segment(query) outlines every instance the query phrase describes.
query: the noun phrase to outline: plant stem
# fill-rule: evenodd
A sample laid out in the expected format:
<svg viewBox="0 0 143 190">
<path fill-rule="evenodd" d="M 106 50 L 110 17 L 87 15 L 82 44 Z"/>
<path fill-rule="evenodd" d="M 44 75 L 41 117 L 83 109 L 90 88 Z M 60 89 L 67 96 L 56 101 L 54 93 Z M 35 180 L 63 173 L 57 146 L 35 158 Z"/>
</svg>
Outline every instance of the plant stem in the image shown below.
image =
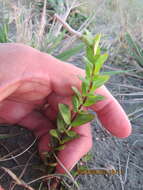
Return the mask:
<svg viewBox="0 0 143 190">
<path fill-rule="evenodd" d="M 72 28 L 71 28 L 69 24 L 67 24 L 64 20 L 63 21 L 61 17 L 56 14 L 54 16 L 63 26 L 65 28 L 72 34 L 77 36 L 78 38 L 82 38 L 82 34 L 81 33 L 76 31 Z"/>
<path fill-rule="evenodd" d="M 78 110 L 73 116 L 71 120 L 71 123 L 75 120 L 79 112 L 83 106 L 87 99 L 87 96 L 84 96 L 81 104 L 79 105 Z M 91 76 L 90 84 L 89 85 L 89 90 L 88 88 L 87 93 L 89 93 L 92 87 L 93 83 L 92 78 L 93 80 L 94 73 L 95 65 L 94 65 Z M 67 128 L 68 132 L 72 127 L 71 125 L 67 126 L 68 130 Z"/>
<path fill-rule="evenodd" d="M 53 150 L 52 154 L 56 156 L 54 157 L 50 157 L 48 158 L 52 160 L 51 166 L 52 164 L 52 167 L 54 162 L 58 162 L 58 160 L 56 157 L 57 154 L 59 150 L 63 150 L 61 149 L 55 149 L 57 148 L 61 148 L 60 146 L 64 145 L 67 140 L 65 137 L 72 137 L 68 139 L 70 139 L 77 138 L 78 134 L 71 136 L 73 135 L 70 136 L 70 132 L 69 132 L 72 128 L 73 127 L 72 124 L 78 116 L 80 113 L 80 111 L 83 111 L 84 106 L 90 105 L 87 100 L 91 101 L 88 98 L 88 94 L 91 93 L 94 88 L 94 78 L 98 72 L 95 73 L 95 63 L 94 65 L 95 59 L 90 59 L 90 62 L 92 62 L 93 66 L 90 71 L 90 75 L 88 72 L 88 70 L 86 70 L 86 73 L 87 75 L 84 80 L 85 80 L 82 87 L 82 93 L 78 94 L 78 91 L 76 95 L 77 95 L 79 101 L 76 107 L 76 105 L 73 100 L 73 109 L 74 107 L 76 111 L 75 112 L 71 111 L 72 112 L 68 115 L 69 119 L 67 123 L 67 119 L 65 122 L 65 117 L 63 117 L 64 120 L 61 126 L 62 126 L 62 128 L 58 128 L 57 133 L 59 136 L 59 140 L 55 143 L 52 146 Z M 65 28 L 73 35 L 75 35 L 83 41 L 84 41 L 87 47 L 93 48 L 93 52 L 91 48 L 91 50 L 88 56 L 88 48 L 87 51 L 87 58 L 90 56 L 94 58 L 95 58 L 95 52 L 96 52 L 94 47 L 98 48 L 99 40 L 96 47 L 94 44 L 95 42 L 95 38 L 92 39 L 92 35 L 87 36 L 87 39 L 86 36 L 78 32 L 73 29 L 64 21 L 57 15 L 55 15 L 55 17 L 63 26 Z M 62 184 L 60 181 L 60 179 L 53 179 L 51 184 L 52 190 L 58 189 L 61 188 Z M 64 112 L 64 114 L 70 110 L 69 107 L 68 108 L 69 110 L 65 109 L 63 113 L 61 112 L 63 111 L 60 110 L 62 117 Z M 55 168 L 55 165 L 53 169 L 55 173 L 56 166 Z M 57 122 L 58 127 L 60 127 L 60 124 Z M 85 85 L 86 83 L 87 81 L 87 86 Z M 91 40 L 93 40 L 92 44 L 91 41 Z M 85 122 L 81 122 L 80 124 L 83 123 Z M 98 39 L 100 40 L 99 36 Z M 61 129 L 63 130 L 58 130 Z"/>
</svg>

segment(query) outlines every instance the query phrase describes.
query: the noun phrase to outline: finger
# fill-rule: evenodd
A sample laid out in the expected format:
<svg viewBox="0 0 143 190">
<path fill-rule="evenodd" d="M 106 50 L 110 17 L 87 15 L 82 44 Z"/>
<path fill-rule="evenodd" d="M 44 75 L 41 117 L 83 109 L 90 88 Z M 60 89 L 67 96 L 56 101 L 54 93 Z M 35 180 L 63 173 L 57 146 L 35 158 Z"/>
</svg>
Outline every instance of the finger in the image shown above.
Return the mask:
<svg viewBox="0 0 143 190">
<path fill-rule="evenodd" d="M 47 100 L 52 109 L 55 109 L 53 110 L 58 111 L 58 104 L 60 103 L 64 104 L 68 104 L 70 107 L 71 110 L 72 108 L 72 99 L 71 101 L 72 96 L 62 96 L 58 95 L 55 93 L 51 93 L 48 97 L 48 99 Z"/>
<path fill-rule="evenodd" d="M 96 94 L 99 94 L 104 96 L 105 98 L 105 100 L 101 101 L 90 107 L 92 109 L 96 112 L 97 112 L 98 117 L 100 120 L 103 126 L 113 135 L 121 138 L 129 136 L 131 133 L 131 125 L 127 116 L 125 112 L 118 102 L 117 101 L 106 88 L 107 87 L 103 86 L 102 87 L 96 90 Z M 57 107 L 58 103 L 64 103 L 69 104 L 72 108 L 71 103 L 71 99 L 70 95 L 69 97 L 58 96 L 54 93 L 52 93 L 49 97 L 49 102 L 52 102 L 51 107 L 55 110 L 59 109 Z"/>
<path fill-rule="evenodd" d="M 45 117 L 41 114 L 35 111 L 36 112 L 33 112 L 25 117 L 20 123 L 19 121 L 19 124 L 31 130 L 38 139 L 38 147 L 41 158 L 43 159 L 43 152 L 48 152 L 50 149 L 50 138 L 49 129 L 50 131 L 54 127 L 50 121 Z"/>
<path fill-rule="evenodd" d="M 80 137 L 71 141 L 67 143 L 64 149 L 65 150 L 60 151 L 58 155 L 58 157 L 59 159 L 66 169 L 71 170 L 82 157 L 91 149 L 92 145 L 92 140 L 91 129 L 89 124 L 84 124 L 84 125 L 74 128 L 74 132 L 75 130 L 79 135 L 80 133 Z M 59 164 L 58 163 L 56 170 L 57 168 L 57 172 L 61 173 L 65 173 L 65 171 L 63 167 Z"/>
<path fill-rule="evenodd" d="M 24 117 L 33 110 L 35 105 L 34 104 L 18 102 L 17 100 L 17 102 L 9 99 L 7 99 L 1 102 L 0 103 L 0 123 L 6 123 L 13 124 L 17 123 Z"/>
<path fill-rule="evenodd" d="M 96 93 L 100 94 L 106 97 L 106 100 L 102 101 L 91 107 L 94 111 L 96 111 L 99 118 L 104 127 L 115 136 L 123 138 L 129 136 L 131 133 L 131 125 L 128 118 L 123 109 L 117 101 L 103 85 L 102 87 L 97 90 L 96 89 Z M 55 77 L 57 75 L 51 75 L 52 85 L 55 92 L 60 95 L 65 96 L 70 95 L 68 96 L 73 95 L 72 89 L 71 88 L 72 86 L 76 86 L 80 91 L 81 87 L 81 82 L 78 78 L 79 75 L 84 77 L 85 75 L 85 71 L 70 64 L 64 63 L 60 63 L 59 72 L 58 71 L 59 76 L 56 80 Z M 62 71 L 64 70 L 65 72 Z"/>
<path fill-rule="evenodd" d="M 44 110 L 44 114 L 50 119 L 48 120 L 54 121 L 56 120 L 58 111 L 58 105 L 61 104 L 65 104 L 69 105 L 69 106 L 72 111 L 72 107 L 71 96 L 63 97 L 65 96 L 59 96 L 56 94 L 55 93 L 51 93 L 48 97 L 47 102 L 48 100 L 49 106 Z"/>
<path fill-rule="evenodd" d="M 91 108 L 97 113 L 98 117 L 103 125 L 112 135 L 122 138 L 129 136 L 131 133 L 131 125 L 129 120 L 125 112 L 121 106 L 117 101 L 111 94 L 107 89 L 105 86 L 103 86 L 97 90 L 96 89 L 96 93 L 104 96 L 105 98 L 105 100 L 101 101 L 90 107 Z"/>
<path fill-rule="evenodd" d="M 55 63 L 53 69 L 52 67 L 49 73 L 49 76 L 51 80 L 51 82 L 52 90 L 57 94 L 61 96 L 68 96 L 73 95 L 73 91 L 71 87 L 73 86 L 77 86 L 80 90 L 81 83 L 81 79 L 80 81 L 79 76 L 84 76 L 85 74 L 84 70 L 81 69 L 71 64 L 62 62 L 60 60 L 60 62 L 56 59 L 55 58 Z M 56 64 L 56 68 L 55 66 Z"/>
<path fill-rule="evenodd" d="M 5 190 L 1 187 L 0 185 L 0 190 Z"/>
<path fill-rule="evenodd" d="M 54 109 L 52 109 L 54 108 L 50 106 L 44 111 L 44 115 L 49 118 L 49 120 L 53 122 L 54 121 L 56 121 L 58 111 Z"/>
</svg>

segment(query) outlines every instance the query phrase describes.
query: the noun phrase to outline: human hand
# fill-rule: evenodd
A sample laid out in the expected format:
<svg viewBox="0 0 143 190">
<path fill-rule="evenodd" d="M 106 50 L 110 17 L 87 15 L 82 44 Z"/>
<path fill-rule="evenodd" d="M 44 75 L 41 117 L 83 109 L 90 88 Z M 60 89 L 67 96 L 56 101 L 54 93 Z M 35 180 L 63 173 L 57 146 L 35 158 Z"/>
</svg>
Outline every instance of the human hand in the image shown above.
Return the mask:
<svg viewBox="0 0 143 190">
<path fill-rule="evenodd" d="M 1 187 L 0 185 L 0 190 L 5 190 Z"/>
<path fill-rule="evenodd" d="M 58 103 L 63 103 L 71 105 L 71 97 L 73 93 L 71 86 L 75 86 L 80 90 L 81 82 L 77 76 L 80 75 L 85 76 L 84 70 L 83 70 L 72 65 L 58 60 L 51 56 L 25 45 L 12 43 L 10 44 L 1 44 L 0 47 L 0 117 L 0 123 L 15 124 L 21 125 L 34 132 L 35 136 L 38 137 L 38 146 L 41 157 L 43 157 L 43 152 L 50 151 L 50 147 L 49 145 L 50 139 L 49 130 L 55 127 L 55 122 L 58 109 Z M 103 86 L 95 92 L 106 97 L 106 99 L 90 107 L 97 113 L 97 114 L 103 126 L 115 136 L 122 138 L 129 136 L 131 132 L 131 125 L 125 113 L 119 104 L 106 88 Z M 80 134 L 80 137 L 72 141 L 67 143 L 65 149 L 59 152 L 58 157 L 67 169 L 71 169 L 78 161 L 81 157 L 87 153 L 92 146 L 92 137 L 89 123 L 84 125 L 74 128 L 75 131 Z M 63 168 L 58 165 L 57 168 L 57 172 L 64 172 Z"/>
</svg>

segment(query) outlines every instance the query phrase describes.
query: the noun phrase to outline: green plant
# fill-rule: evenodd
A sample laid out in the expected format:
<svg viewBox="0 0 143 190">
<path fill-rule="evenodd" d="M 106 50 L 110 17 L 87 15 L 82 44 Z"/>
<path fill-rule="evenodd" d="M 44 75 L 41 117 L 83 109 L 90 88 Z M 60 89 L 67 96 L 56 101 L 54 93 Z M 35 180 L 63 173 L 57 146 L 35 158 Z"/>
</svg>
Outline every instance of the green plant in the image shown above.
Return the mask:
<svg viewBox="0 0 143 190">
<path fill-rule="evenodd" d="M 84 59 L 86 63 L 86 67 L 85 71 L 86 75 L 84 79 L 82 76 L 79 76 L 80 80 L 82 80 L 82 89 L 80 90 L 73 86 L 72 89 L 74 91 L 74 95 L 72 98 L 72 111 L 69 106 L 65 104 L 60 104 L 58 105 L 59 109 L 59 112 L 57 118 L 57 128 L 55 129 L 50 130 L 51 138 L 52 136 L 51 143 L 52 152 L 46 153 L 46 158 L 45 163 L 48 167 L 48 171 L 50 171 L 50 173 L 55 171 L 55 168 L 57 164 L 56 156 L 58 152 L 59 151 L 65 148 L 65 143 L 66 143 L 74 139 L 79 137 L 79 133 L 78 135 L 73 129 L 78 126 L 82 125 L 93 120 L 96 116 L 88 111 L 87 112 L 87 108 L 99 101 L 100 101 L 104 99 L 104 97 L 98 94 L 95 94 L 95 90 L 100 87 L 106 82 L 108 81 L 110 77 L 108 74 L 111 74 L 108 72 L 104 73 L 100 72 L 102 67 L 104 63 L 107 59 L 109 54 L 105 53 L 103 55 L 99 46 L 100 41 L 101 37 L 101 34 L 96 34 L 98 35 L 94 36 L 88 31 L 87 31 L 80 36 L 79 35 L 80 38 L 84 43 L 86 47 L 86 55 Z M 54 190 L 55 189 L 59 186 L 59 181 L 56 180 L 52 186 Z"/>
<path fill-rule="evenodd" d="M 9 28 L 7 23 L 5 23 L 1 25 L 0 28 L 0 43 L 4 43 L 9 42 L 9 39 L 8 34 Z"/>
<path fill-rule="evenodd" d="M 136 60 L 139 65 L 139 66 L 143 67 L 143 48 L 141 47 L 140 46 L 137 42 L 133 40 L 133 39 L 129 33 L 127 33 L 125 37 L 127 43 L 129 48 L 129 52 L 132 57 Z"/>
</svg>

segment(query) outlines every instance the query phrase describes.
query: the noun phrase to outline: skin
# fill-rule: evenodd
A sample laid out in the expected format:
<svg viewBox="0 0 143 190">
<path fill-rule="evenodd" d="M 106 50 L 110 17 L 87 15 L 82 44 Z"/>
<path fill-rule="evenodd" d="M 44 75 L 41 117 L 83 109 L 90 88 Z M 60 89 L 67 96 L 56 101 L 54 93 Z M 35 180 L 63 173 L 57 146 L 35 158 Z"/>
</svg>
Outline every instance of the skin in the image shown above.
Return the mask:
<svg viewBox="0 0 143 190">
<path fill-rule="evenodd" d="M 43 53 L 26 45 L 13 43 L 8 43 L 4 44 L 0 44 L 0 123 L 14 124 L 18 124 L 32 131 L 38 139 L 38 147 L 41 158 L 44 158 L 42 153 L 46 151 L 50 151 L 49 143 L 50 141 L 49 130 L 55 127 L 55 121 L 57 113 L 57 107 L 58 103 L 65 103 L 71 105 L 71 97 L 73 93 L 70 86 L 76 86 L 80 91 L 81 83 L 77 76 L 78 75 L 85 76 L 84 70 L 83 70 L 72 65 L 61 61 L 45 53 Z M 96 112 L 102 124 L 111 134 L 117 137 L 122 138 L 128 137 L 131 133 L 131 125 L 123 109 L 116 100 L 104 86 L 103 86 L 95 92 L 106 97 L 106 99 L 90 107 Z M 74 140 L 68 143 L 67 144 L 64 150 L 60 151 L 58 157 L 66 168 L 70 170 L 76 164 L 80 158 L 88 152 L 92 146 L 92 137 L 89 123 L 82 126 L 76 127 L 74 130 L 80 134 L 80 138 Z M 64 171 L 58 164 L 57 168 L 57 172 L 64 173 Z"/>
</svg>

